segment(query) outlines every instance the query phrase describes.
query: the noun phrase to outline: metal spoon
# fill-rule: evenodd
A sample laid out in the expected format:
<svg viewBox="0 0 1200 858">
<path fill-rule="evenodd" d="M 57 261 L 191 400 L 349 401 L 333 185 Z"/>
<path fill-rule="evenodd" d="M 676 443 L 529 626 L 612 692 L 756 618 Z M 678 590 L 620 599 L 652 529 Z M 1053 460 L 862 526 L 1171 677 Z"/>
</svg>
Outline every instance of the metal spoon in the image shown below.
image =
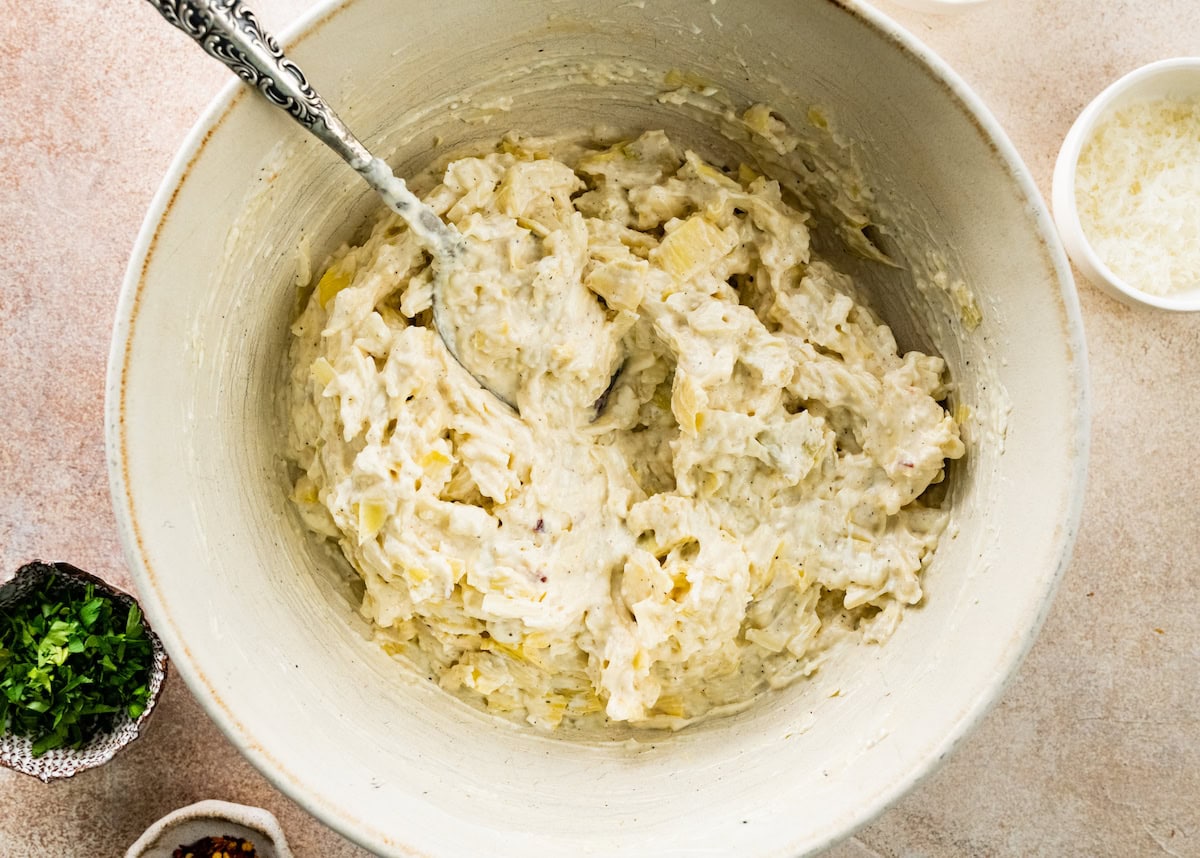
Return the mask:
<svg viewBox="0 0 1200 858">
<path fill-rule="evenodd" d="M 402 218 L 434 259 L 433 309 L 434 325 L 450 353 L 483 386 L 515 410 L 515 404 L 488 384 L 460 359 L 453 327 L 445 317 L 441 295 L 448 270 L 462 253 L 463 237 L 409 190 L 403 180 L 395 176 L 384 160 L 374 157 L 308 82 L 297 65 L 285 57 L 275 38 L 261 28 L 254 13 L 240 0 L 148 0 L 167 21 L 190 36 L 207 53 L 222 62 L 272 104 L 279 107 L 346 161 L 380 196 L 388 207 Z"/>
</svg>

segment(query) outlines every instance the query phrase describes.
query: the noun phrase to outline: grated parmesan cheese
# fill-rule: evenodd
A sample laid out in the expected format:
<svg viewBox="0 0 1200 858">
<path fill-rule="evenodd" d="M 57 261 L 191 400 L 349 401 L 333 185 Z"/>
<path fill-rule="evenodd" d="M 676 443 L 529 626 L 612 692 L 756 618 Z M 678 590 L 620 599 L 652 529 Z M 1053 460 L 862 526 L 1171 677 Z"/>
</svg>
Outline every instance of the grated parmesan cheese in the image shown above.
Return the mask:
<svg viewBox="0 0 1200 858">
<path fill-rule="evenodd" d="M 1162 296 L 1200 287 L 1200 99 L 1180 100 L 1165 99 L 1133 104 L 1120 110 L 1099 125 L 1081 152 L 1076 175 L 1076 195 L 1081 227 L 1095 251 L 1111 271 L 1135 289 Z"/>
</svg>

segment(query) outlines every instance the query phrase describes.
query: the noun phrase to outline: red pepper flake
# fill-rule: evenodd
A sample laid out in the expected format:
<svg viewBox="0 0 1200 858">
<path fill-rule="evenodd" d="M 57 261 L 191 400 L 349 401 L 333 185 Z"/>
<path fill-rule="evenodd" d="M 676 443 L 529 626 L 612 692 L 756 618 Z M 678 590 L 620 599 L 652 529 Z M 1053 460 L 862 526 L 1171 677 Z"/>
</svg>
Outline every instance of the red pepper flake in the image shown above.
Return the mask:
<svg viewBox="0 0 1200 858">
<path fill-rule="evenodd" d="M 544 520 L 541 518 L 539 518 L 536 523 L 534 530 L 535 532 L 540 533 L 544 532 Z"/>
<path fill-rule="evenodd" d="M 189 845 L 181 845 L 173 851 L 172 858 L 257 858 L 256 848 L 252 842 L 244 838 L 225 835 L 226 836 L 205 837 Z"/>
</svg>

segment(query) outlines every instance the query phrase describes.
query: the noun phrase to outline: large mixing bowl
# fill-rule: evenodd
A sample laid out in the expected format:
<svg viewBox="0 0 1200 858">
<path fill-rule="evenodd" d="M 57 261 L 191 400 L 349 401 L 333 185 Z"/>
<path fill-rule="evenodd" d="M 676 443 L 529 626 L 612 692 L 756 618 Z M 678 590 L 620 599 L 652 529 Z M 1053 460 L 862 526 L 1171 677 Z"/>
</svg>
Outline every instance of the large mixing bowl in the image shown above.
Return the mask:
<svg viewBox="0 0 1200 858">
<path fill-rule="evenodd" d="M 382 854 L 427 856 L 634 855 L 794 856 L 824 847 L 862 825 L 932 769 L 995 701 L 1039 627 L 1075 536 L 1085 467 L 1088 417 L 1082 332 L 1069 270 L 1036 187 L 995 121 L 959 79 L 911 37 L 869 8 L 827 0 L 467 2 L 352 0 L 322 8 L 284 38 L 290 52 L 355 129 L 405 175 L 443 152 L 494 139 L 509 128 L 541 134 L 604 123 L 628 129 L 661 128 L 718 162 L 734 148 L 710 112 L 648 95 L 647 81 L 708 82 L 737 110 L 762 101 L 836 157 L 855 161 L 874 187 L 882 222 L 875 235 L 903 266 L 851 261 L 870 301 L 895 328 L 901 344 L 944 354 L 957 387 L 950 404 L 964 421 L 968 452 L 948 480 L 953 522 L 924 578 L 925 598 L 884 645 L 847 645 L 834 653 L 817 674 L 730 716 L 673 733 L 610 741 L 569 741 L 486 717 L 389 658 L 368 639 L 338 557 L 304 533 L 289 500 L 277 399 L 298 282 L 341 242 L 359 235 L 379 204 L 350 170 L 250 92 L 233 82 L 192 133 L 150 210 L 121 297 L 109 375 L 108 434 L 114 503 L 139 594 L 181 674 L 224 732 L 276 785 L 338 831 Z M 840 149 L 822 128 L 827 114 L 851 149 Z"/>
</svg>

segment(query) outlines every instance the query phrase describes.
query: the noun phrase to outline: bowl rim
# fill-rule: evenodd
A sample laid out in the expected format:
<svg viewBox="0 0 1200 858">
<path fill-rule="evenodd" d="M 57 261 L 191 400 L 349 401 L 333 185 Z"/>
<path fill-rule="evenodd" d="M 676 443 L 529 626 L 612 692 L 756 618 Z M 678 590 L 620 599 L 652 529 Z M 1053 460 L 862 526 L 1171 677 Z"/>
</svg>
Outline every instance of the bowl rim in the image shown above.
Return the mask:
<svg viewBox="0 0 1200 858">
<path fill-rule="evenodd" d="M 1054 534 L 1056 564 L 1044 581 L 1044 593 L 1027 625 L 992 668 L 993 685 L 969 703 L 928 756 L 850 815 L 851 823 L 819 840 L 792 835 L 786 855 L 815 854 L 859 832 L 938 769 L 953 750 L 969 735 L 1007 690 L 1044 623 L 1071 557 L 1081 518 L 1088 463 L 1091 401 L 1087 355 L 1080 305 L 1068 259 L 1046 203 L 1024 161 L 990 109 L 958 73 L 913 34 L 883 12 L 861 0 L 826 0 L 833 8 L 852 17 L 899 50 L 939 85 L 993 148 L 998 161 L 1023 199 L 1057 281 L 1066 351 L 1071 358 L 1067 380 L 1074 393 L 1073 428 L 1068 447 L 1075 459 L 1064 493 L 1063 519 Z M 195 660 L 174 623 L 147 564 L 131 496 L 126 457 L 125 384 L 133 330 L 144 279 L 164 220 L 177 192 L 212 135 L 247 92 L 240 79 L 227 82 L 185 136 L 153 198 L 132 249 L 117 304 L 106 382 L 105 421 L 110 487 L 120 538 L 135 584 L 183 680 L 230 742 L 278 789 L 319 820 L 352 841 L 381 854 L 416 854 L 413 849 L 355 813 L 346 803 L 334 801 L 273 756 L 221 698 Z M 357 0 L 321 0 L 278 32 L 278 41 L 288 51 L 317 34 L 322 26 Z"/>
<path fill-rule="evenodd" d="M 1200 56 L 1183 56 L 1160 60 L 1141 66 L 1118 78 L 1093 98 L 1078 116 L 1065 137 L 1056 160 L 1052 180 L 1052 202 L 1055 221 L 1070 258 L 1091 282 L 1111 296 L 1127 304 L 1178 312 L 1200 311 L 1200 286 L 1192 294 L 1180 297 L 1155 295 L 1138 289 L 1127 283 L 1108 266 L 1094 249 L 1080 222 L 1075 187 L 1078 162 L 1083 147 L 1090 138 L 1095 128 L 1118 98 L 1133 87 L 1163 74 L 1183 69 L 1193 71 L 1200 80 Z"/>
</svg>

